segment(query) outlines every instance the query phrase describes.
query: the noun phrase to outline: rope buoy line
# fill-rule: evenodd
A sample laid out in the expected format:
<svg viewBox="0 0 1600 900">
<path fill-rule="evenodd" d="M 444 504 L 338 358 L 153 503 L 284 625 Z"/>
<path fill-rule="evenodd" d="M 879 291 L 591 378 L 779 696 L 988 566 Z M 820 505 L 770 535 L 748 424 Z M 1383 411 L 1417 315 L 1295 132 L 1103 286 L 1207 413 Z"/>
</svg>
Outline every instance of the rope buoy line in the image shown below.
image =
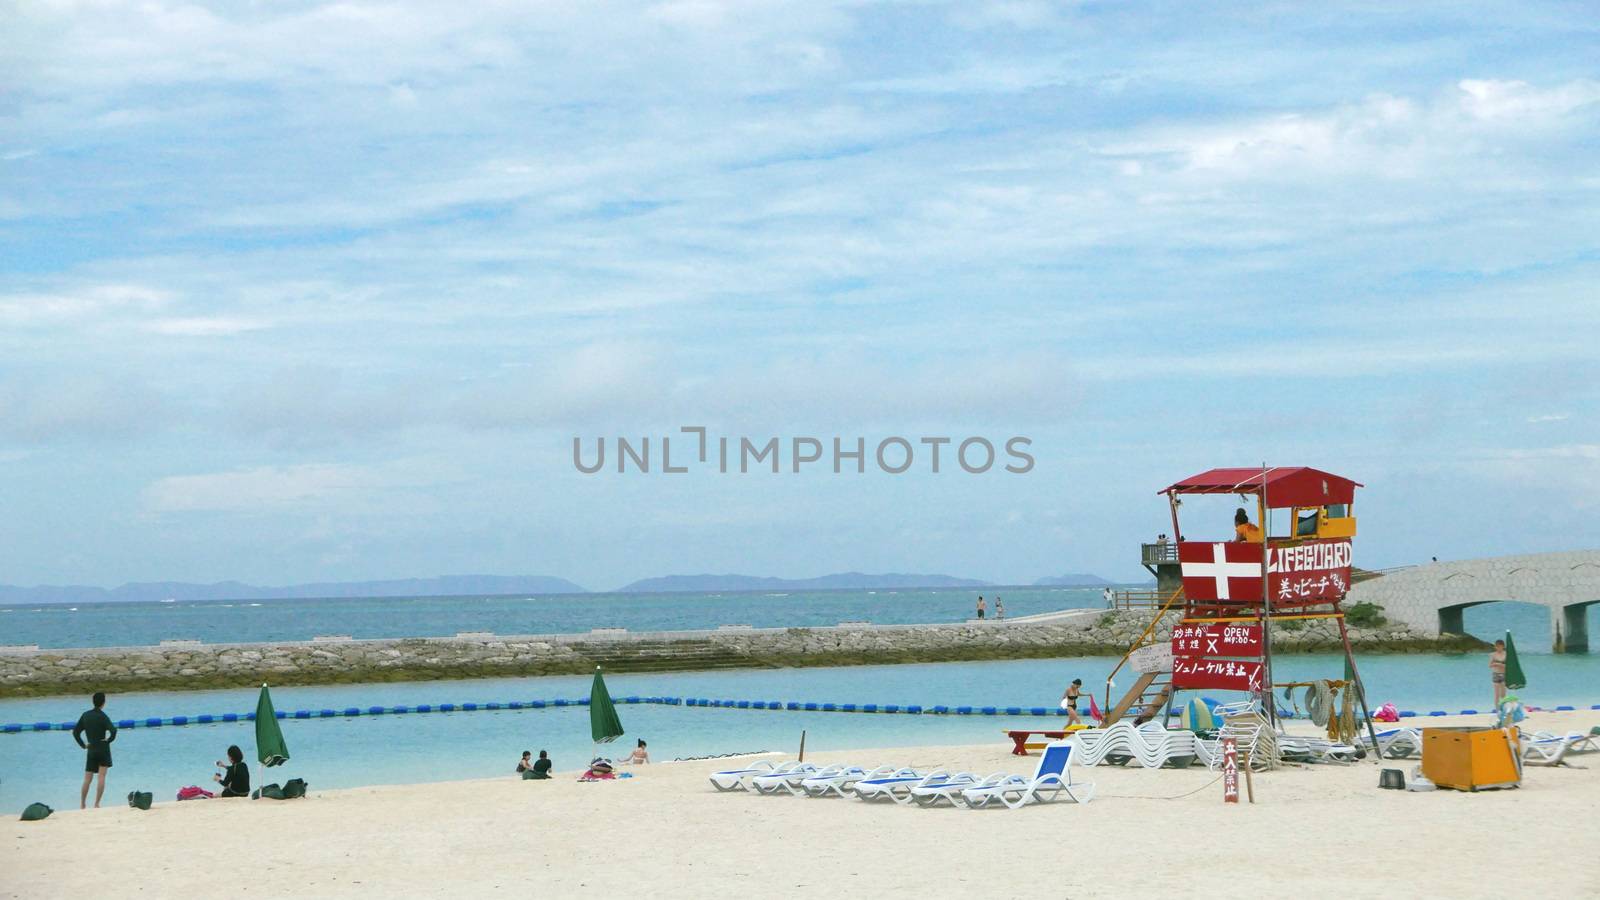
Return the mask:
<svg viewBox="0 0 1600 900">
<path fill-rule="evenodd" d="M 916 705 L 687 698 L 660 696 L 630 696 L 613 698 L 614 703 L 754 710 L 950 716 L 1062 717 L 1065 713 L 1054 707 Z M 588 697 L 580 698 L 476 703 L 472 702 L 382 706 L 287 710 L 276 711 L 277 720 L 299 720 L 464 712 L 513 711 L 590 705 Z M 171 727 L 255 721 L 255 712 L 118 719 L 118 729 Z M 41 722 L 0 724 L 0 734 L 72 730 L 76 722 Z M 1399 711 L 1399 718 L 1434 717 L 1482 714 L 1478 709 L 1466 709 L 1455 713 L 1439 710 L 1422 713 L 1408 710 Z M 1546 710 L 1576 711 L 1576 705 L 1559 705 Z M 1527 711 L 1541 711 L 1541 707 L 1529 706 Z M 1587 708 L 1600 711 L 1600 703 Z"/>
</svg>

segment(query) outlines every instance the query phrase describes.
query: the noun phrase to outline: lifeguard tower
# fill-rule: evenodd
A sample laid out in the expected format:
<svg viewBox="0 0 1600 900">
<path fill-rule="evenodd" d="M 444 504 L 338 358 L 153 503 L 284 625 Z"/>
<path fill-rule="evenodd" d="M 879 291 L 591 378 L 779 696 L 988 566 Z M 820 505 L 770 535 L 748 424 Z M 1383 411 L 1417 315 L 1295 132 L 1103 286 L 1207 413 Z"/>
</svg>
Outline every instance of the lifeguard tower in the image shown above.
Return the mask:
<svg viewBox="0 0 1600 900">
<path fill-rule="evenodd" d="M 1288 620 L 1336 619 L 1347 665 L 1346 676 L 1366 711 L 1341 605 L 1351 584 L 1352 545 L 1357 523 L 1352 512 L 1357 481 L 1308 467 L 1216 468 L 1178 481 L 1158 492 L 1168 498 L 1172 539 L 1143 545 L 1141 561 L 1158 579 L 1155 591 L 1125 591 L 1112 594 L 1113 607 L 1154 609 L 1152 620 L 1107 679 L 1105 726 L 1159 703 L 1169 712 L 1174 695 L 1180 690 L 1243 691 L 1263 698 L 1265 715 L 1275 719 L 1274 685 L 1271 674 L 1271 625 Z M 1248 522 L 1231 529 L 1224 521 L 1189 534 L 1181 517 L 1184 496 L 1237 495 Z M 1131 688 L 1113 703 L 1111 680 L 1131 667 L 1139 674 Z M 1159 637 L 1162 623 L 1180 611 L 1169 638 Z"/>
</svg>

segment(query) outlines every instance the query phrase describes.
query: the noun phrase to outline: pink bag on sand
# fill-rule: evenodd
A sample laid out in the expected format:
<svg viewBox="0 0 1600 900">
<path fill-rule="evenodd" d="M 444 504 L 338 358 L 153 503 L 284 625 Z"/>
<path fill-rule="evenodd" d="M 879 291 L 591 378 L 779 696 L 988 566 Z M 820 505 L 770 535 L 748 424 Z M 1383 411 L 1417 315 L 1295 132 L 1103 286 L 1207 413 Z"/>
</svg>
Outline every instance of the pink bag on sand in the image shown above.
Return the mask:
<svg viewBox="0 0 1600 900">
<path fill-rule="evenodd" d="M 196 799 L 212 799 L 215 795 L 211 792 L 197 786 L 188 786 L 180 789 L 177 793 L 177 800 L 182 801 Z"/>
<path fill-rule="evenodd" d="M 1390 723 L 1398 722 L 1400 717 L 1396 708 L 1392 702 L 1384 704 L 1373 716 L 1373 720 Z"/>
</svg>

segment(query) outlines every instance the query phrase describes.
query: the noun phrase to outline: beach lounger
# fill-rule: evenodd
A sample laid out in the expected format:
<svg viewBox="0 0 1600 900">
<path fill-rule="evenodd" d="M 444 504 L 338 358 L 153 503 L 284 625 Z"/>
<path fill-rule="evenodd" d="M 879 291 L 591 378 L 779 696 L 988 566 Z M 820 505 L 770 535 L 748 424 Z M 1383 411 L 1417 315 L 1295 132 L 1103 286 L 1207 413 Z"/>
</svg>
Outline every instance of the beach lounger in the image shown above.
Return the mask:
<svg viewBox="0 0 1600 900">
<path fill-rule="evenodd" d="M 953 807 L 965 804 L 961 793 L 966 789 L 982 783 L 984 779 L 972 773 L 963 772 L 951 773 L 941 771 L 932 773 L 910 789 L 907 800 L 921 807 L 930 807 L 937 806 L 941 800 L 948 801 Z"/>
<path fill-rule="evenodd" d="M 829 774 L 836 770 L 842 770 L 850 767 L 837 765 L 820 767 L 807 763 L 800 763 L 786 770 L 754 775 L 750 779 L 750 788 L 758 793 L 765 794 L 786 793 L 797 796 L 806 793 L 800 786 L 805 779 L 813 776 Z"/>
<path fill-rule="evenodd" d="M 1196 736 L 1188 730 L 1169 730 L 1157 723 L 1137 726 L 1123 720 L 1103 729 L 1086 729 L 1075 732 L 1069 740 L 1077 744 L 1079 749 L 1074 761 L 1079 765 L 1092 766 L 1104 763 L 1121 766 L 1135 759 L 1145 768 L 1173 767 L 1182 768 L 1191 764 L 1199 755 Z"/>
<path fill-rule="evenodd" d="M 1352 763 L 1357 761 L 1360 752 L 1357 747 L 1332 741 L 1322 738 L 1280 735 L 1277 742 L 1280 759 L 1301 762 L 1326 763 Z"/>
<path fill-rule="evenodd" d="M 1051 743 L 1043 751 L 1037 769 L 1031 778 L 1016 775 L 998 774 L 989 776 L 976 785 L 965 789 L 961 793 L 962 801 L 971 809 L 983 808 L 996 801 L 1013 810 L 1034 803 L 1052 802 L 1064 794 L 1076 803 L 1088 803 L 1095 793 L 1093 782 L 1072 782 L 1070 769 L 1077 746 L 1073 740 Z"/>
<path fill-rule="evenodd" d="M 1600 752 L 1600 741 L 1594 733 L 1569 732 L 1563 735 L 1559 735 L 1548 732 L 1541 731 L 1522 734 L 1523 743 L 1567 740 L 1570 744 L 1566 754 L 1571 755 L 1580 755 L 1591 753 Z"/>
<path fill-rule="evenodd" d="M 1381 731 L 1376 733 L 1377 742 L 1376 751 L 1381 757 L 1392 759 L 1401 759 L 1411 757 L 1420 757 L 1422 749 L 1422 736 L 1419 729 L 1410 727 L 1401 727 Z M 1362 743 L 1367 746 L 1371 746 L 1371 739 L 1363 735 Z"/>
<path fill-rule="evenodd" d="M 908 773 L 857 780 L 852 787 L 852 793 L 859 799 L 866 801 L 888 800 L 902 804 L 910 802 L 910 789 L 927 778 L 944 773 L 937 772 L 926 775 L 909 771 Z"/>
<path fill-rule="evenodd" d="M 850 795 L 857 783 L 865 779 L 873 779 L 895 777 L 919 776 L 914 770 L 884 765 L 870 770 L 855 766 L 831 767 L 801 780 L 798 787 L 809 797 L 824 797 L 831 794 L 842 797 Z"/>
<path fill-rule="evenodd" d="M 761 761 L 744 768 L 714 772 L 709 777 L 710 782 L 715 789 L 722 792 L 750 790 L 750 779 L 757 775 L 764 775 L 786 770 L 798 764 L 794 762 L 774 762 Z"/>
<path fill-rule="evenodd" d="M 1521 741 L 1521 760 L 1526 765 L 1553 767 L 1567 765 L 1566 758 L 1574 746 L 1587 736 L 1576 734 L 1541 739 L 1525 739 Z"/>
</svg>

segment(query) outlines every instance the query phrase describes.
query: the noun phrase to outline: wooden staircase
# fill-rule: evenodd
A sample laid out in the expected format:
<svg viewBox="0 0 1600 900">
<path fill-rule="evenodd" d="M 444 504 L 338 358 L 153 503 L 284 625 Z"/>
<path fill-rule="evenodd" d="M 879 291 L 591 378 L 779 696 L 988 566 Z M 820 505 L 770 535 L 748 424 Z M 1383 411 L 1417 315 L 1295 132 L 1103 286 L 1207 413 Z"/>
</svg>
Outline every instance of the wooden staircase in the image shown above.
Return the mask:
<svg viewBox="0 0 1600 900">
<path fill-rule="evenodd" d="M 1171 670 L 1160 672 L 1142 672 L 1122 698 L 1113 704 L 1110 695 L 1112 680 L 1132 659 L 1138 651 L 1157 643 L 1156 634 L 1162 618 L 1180 605 L 1183 599 L 1181 586 L 1162 596 L 1158 601 L 1149 604 L 1158 608 L 1149 624 L 1131 646 L 1107 678 L 1105 713 L 1101 723 L 1104 728 L 1125 717 L 1136 716 L 1143 708 L 1156 700 L 1165 691 L 1170 692 Z"/>
</svg>

